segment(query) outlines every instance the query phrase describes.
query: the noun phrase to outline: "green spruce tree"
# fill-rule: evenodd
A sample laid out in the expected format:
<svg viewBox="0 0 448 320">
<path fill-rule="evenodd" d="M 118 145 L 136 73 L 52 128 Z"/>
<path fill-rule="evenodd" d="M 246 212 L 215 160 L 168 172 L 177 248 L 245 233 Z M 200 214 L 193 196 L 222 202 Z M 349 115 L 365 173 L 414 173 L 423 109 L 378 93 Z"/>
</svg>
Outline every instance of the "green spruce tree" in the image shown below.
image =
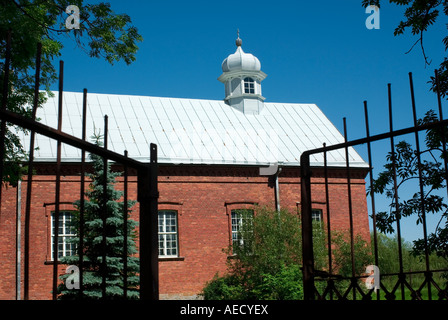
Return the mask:
<svg viewBox="0 0 448 320">
<path fill-rule="evenodd" d="M 67 274 L 61 276 L 62 283 L 58 286 L 59 299 L 76 299 L 80 298 L 87 299 L 124 299 L 124 281 L 125 277 L 124 270 L 123 245 L 125 240 L 123 215 L 124 211 L 124 202 L 118 202 L 122 198 L 123 192 L 115 189 L 116 178 L 122 174 L 111 170 L 110 165 L 107 165 L 105 170 L 103 159 L 99 156 L 90 153 L 93 168 L 92 173 L 87 174 L 91 181 L 85 193 L 86 197 L 84 201 L 84 228 L 83 247 L 80 248 L 80 238 L 77 236 L 72 239 L 77 248 L 78 253 L 83 249 L 83 293 L 81 298 L 80 292 L 72 285 L 67 285 L 67 277 L 69 284 L 76 280 L 77 275 Z M 136 243 L 136 230 L 137 222 L 127 218 L 127 287 L 126 298 L 131 299 L 139 299 L 138 283 L 139 259 L 134 256 L 137 252 Z M 105 202 L 107 203 L 106 236 L 106 266 L 102 265 L 104 244 L 103 239 L 103 215 Z M 61 257 L 61 263 L 79 268 L 80 260 L 79 255 Z M 72 226 L 79 236 L 80 224 L 80 208 L 81 200 L 77 200 L 74 205 L 79 210 L 75 213 Z M 132 207 L 137 201 L 128 201 L 127 215 L 129 216 Z M 106 279 L 106 296 L 103 298 L 103 274 Z M 107 181 L 107 193 L 105 198 L 103 185 L 105 177 Z M 95 144 L 102 145 L 100 137 L 94 136 Z"/>
</svg>

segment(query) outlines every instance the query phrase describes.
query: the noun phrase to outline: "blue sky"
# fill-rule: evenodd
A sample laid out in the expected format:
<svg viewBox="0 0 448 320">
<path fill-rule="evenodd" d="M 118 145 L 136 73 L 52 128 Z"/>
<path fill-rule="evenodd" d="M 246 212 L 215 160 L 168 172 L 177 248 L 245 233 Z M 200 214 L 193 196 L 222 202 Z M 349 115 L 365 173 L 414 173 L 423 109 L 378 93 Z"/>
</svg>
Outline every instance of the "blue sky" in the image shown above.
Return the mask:
<svg viewBox="0 0 448 320">
<path fill-rule="evenodd" d="M 393 31 L 403 17 L 404 8 L 383 2 L 380 12 L 380 29 L 367 29 L 365 23 L 369 15 L 361 5 L 361 0 L 333 1 L 232 1 L 145 1 L 141 0 L 117 1 L 111 0 L 112 9 L 118 13 L 128 13 L 144 38 L 135 62 L 129 66 L 122 62 L 111 65 L 102 60 L 91 58 L 67 41 L 61 59 L 65 61 L 65 72 L 64 90 L 81 92 L 84 87 L 90 92 L 209 99 L 224 99 L 224 87 L 217 79 L 222 72 L 220 63 L 235 50 L 236 29 L 240 30 L 244 51 L 259 57 L 263 71 L 269 76 L 263 82 L 263 93 L 267 102 L 316 103 L 342 133 L 342 118 L 347 117 L 349 140 L 365 136 L 363 101 L 368 100 L 371 134 L 388 132 L 387 83 L 392 83 L 394 111 L 394 125 L 396 129 L 412 126 L 412 111 L 410 101 L 408 72 L 413 72 L 418 115 L 422 117 L 428 108 L 437 108 L 435 95 L 429 92 L 428 80 L 445 55 L 442 39 L 445 32 L 446 17 L 442 17 L 425 35 L 424 41 L 426 52 L 433 64 L 426 68 L 420 47 L 416 46 L 410 53 L 406 53 L 417 39 L 408 30 L 404 35 L 395 37 Z M 378 172 L 384 160 L 384 144 L 376 146 L 374 157 L 375 168 Z M 421 227 L 416 228 L 411 221 L 404 236 L 407 241 L 420 236 Z M 367 159 L 365 148 L 361 147 L 357 150 Z"/>
</svg>

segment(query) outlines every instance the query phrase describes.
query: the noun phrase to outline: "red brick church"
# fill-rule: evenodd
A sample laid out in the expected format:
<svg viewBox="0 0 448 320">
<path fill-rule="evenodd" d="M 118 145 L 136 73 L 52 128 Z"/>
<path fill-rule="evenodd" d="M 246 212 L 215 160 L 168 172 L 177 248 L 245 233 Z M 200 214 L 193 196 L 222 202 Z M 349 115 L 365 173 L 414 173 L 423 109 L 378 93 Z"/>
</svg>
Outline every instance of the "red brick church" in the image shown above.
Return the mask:
<svg viewBox="0 0 448 320">
<path fill-rule="evenodd" d="M 249 209 L 258 204 L 284 208 L 299 214 L 300 205 L 300 154 L 307 150 L 343 142 L 343 137 L 316 104 L 305 104 L 265 102 L 261 89 L 261 83 L 267 75 L 261 69 L 260 61 L 254 56 L 242 50 L 242 41 L 238 37 L 236 52 L 228 56 L 222 63 L 222 74 L 218 79 L 225 87 L 225 100 L 204 100 L 89 93 L 88 100 L 87 137 L 104 129 L 103 117 L 107 114 L 109 118 L 109 149 L 119 153 L 127 150 L 132 158 L 145 162 L 149 161 L 149 143 L 158 144 L 159 178 L 159 278 L 161 299 L 195 298 L 205 284 L 217 273 L 224 274 L 228 255 L 222 251 L 233 242 L 239 222 L 237 209 Z M 53 262 L 52 249 L 52 213 L 54 209 L 56 142 L 37 134 L 36 139 L 35 167 L 36 173 L 33 182 L 30 229 L 30 299 L 51 299 Z M 0 220 L 0 299 L 21 299 L 23 290 L 22 242 L 23 216 L 27 182 L 25 178 L 18 188 L 7 187 L 3 191 Z M 72 235 L 65 226 L 69 223 L 74 201 L 78 200 L 80 176 L 72 169 L 79 165 L 81 157 L 79 150 L 63 145 L 62 156 L 60 243 L 60 255 L 73 255 L 73 248 L 64 242 Z M 332 228 L 347 230 L 349 225 L 345 169 L 345 156 L 342 150 L 328 153 L 330 203 L 332 208 Z M 354 149 L 350 149 L 352 203 L 354 216 L 354 233 L 369 239 L 369 226 L 364 179 L 368 171 L 368 166 Z M 77 137 L 81 136 L 82 93 L 64 92 L 63 131 Z M 326 203 L 322 176 L 316 175 L 312 177 L 313 199 L 313 219 L 326 221 Z M 48 126 L 57 127 L 57 98 L 49 98 L 37 116 Z M 129 199 L 136 199 L 136 176 L 130 176 Z M 315 168 L 323 166 L 323 157 L 316 156 L 310 160 Z M 61 275 L 66 268 L 60 265 Z"/>
</svg>

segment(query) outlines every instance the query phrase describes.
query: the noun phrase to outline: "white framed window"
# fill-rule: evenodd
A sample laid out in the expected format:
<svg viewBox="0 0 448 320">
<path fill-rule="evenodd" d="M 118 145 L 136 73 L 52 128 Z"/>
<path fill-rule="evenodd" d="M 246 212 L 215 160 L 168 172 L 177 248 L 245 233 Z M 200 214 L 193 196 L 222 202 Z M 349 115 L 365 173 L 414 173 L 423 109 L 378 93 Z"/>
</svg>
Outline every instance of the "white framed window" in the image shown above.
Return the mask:
<svg viewBox="0 0 448 320">
<path fill-rule="evenodd" d="M 244 223 L 252 221 L 253 215 L 253 210 L 245 209 L 235 209 L 231 210 L 231 226 L 232 244 L 233 246 L 240 245 L 238 246 L 243 246 L 244 244 L 244 240 L 241 236 L 241 235 L 240 231 Z"/>
<path fill-rule="evenodd" d="M 319 222 L 317 223 L 321 224 L 323 220 L 322 217 L 322 210 L 320 209 L 312 209 L 311 213 L 311 217 L 313 222 Z"/>
<path fill-rule="evenodd" d="M 69 239 L 73 239 L 76 235 L 75 231 L 73 228 L 73 211 L 59 211 L 58 236 L 58 259 L 65 256 L 71 256 L 76 254 L 76 247 L 75 243 L 71 243 Z M 54 262 L 54 255 L 55 233 L 55 214 L 54 210 L 51 214 L 51 258 Z"/>
<path fill-rule="evenodd" d="M 255 94 L 255 82 L 252 78 L 248 77 L 247 77 L 243 79 L 244 85 L 244 93 L 249 94 Z"/>
<path fill-rule="evenodd" d="M 160 210 L 158 213 L 158 239 L 159 257 L 178 257 L 178 238 L 177 215 L 177 211 L 173 210 Z"/>
</svg>

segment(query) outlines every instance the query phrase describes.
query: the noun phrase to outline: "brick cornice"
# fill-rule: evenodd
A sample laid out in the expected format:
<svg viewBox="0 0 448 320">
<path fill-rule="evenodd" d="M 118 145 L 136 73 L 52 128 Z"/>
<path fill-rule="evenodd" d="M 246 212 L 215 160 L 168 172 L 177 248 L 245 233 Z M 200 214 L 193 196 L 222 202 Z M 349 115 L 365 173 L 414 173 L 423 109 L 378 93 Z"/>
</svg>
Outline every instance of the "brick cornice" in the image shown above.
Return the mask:
<svg viewBox="0 0 448 320">
<path fill-rule="evenodd" d="M 202 176 L 225 177 L 261 177 L 259 173 L 259 167 L 255 166 L 209 165 L 167 165 L 161 164 L 159 167 L 159 176 Z M 34 163 L 35 171 L 37 175 L 50 175 L 55 174 L 56 167 L 54 163 Z M 78 176 L 80 173 L 80 165 L 72 163 L 62 163 L 61 168 L 61 174 L 67 176 Z M 300 178 L 300 167 L 283 167 L 279 177 Z M 347 172 L 346 168 L 336 168 L 328 167 L 328 174 L 330 178 L 345 178 Z M 349 171 L 352 179 L 364 179 L 368 173 L 368 168 L 353 168 Z M 324 171 L 321 166 L 312 168 L 312 176 L 318 178 L 324 176 Z M 129 168 L 128 171 L 130 176 L 135 176 L 137 173 L 135 169 Z M 122 170 L 121 166 L 116 165 L 112 165 L 112 169 L 118 171 Z M 91 165 L 86 165 L 86 171 L 91 172 Z"/>
</svg>

